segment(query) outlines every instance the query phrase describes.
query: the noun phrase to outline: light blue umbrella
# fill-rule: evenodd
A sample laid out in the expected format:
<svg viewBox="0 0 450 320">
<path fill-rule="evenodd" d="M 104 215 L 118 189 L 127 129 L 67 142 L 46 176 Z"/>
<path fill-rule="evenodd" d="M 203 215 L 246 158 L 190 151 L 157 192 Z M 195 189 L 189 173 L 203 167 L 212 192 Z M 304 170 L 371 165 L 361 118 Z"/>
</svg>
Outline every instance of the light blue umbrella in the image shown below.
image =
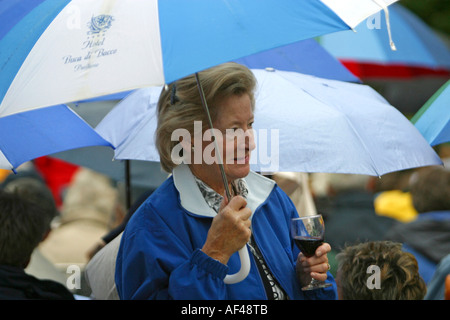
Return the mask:
<svg viewBox="0 0 450 320">
<path fill-rule="evenodd" d="M 325 79 L 284 71 L 271 71 L 253 69 L 258 81 L 258 90 L 256 94 L 255 120 L 254 127 L 257 138 L 257 148 L 252 155 L 251 168 L 256 171 L 273 171 L 324 172 L 364 174 L 380 176 L 393 171 L 422 166 L 441 164 L 440 159 L 413 124 L 374 90 L 364 85 Z M 96 131 L 115 146 L 115 159 L 133 159 L 151 161 L 160 161 L 153 137 L 156 129 L 156 105 L 161 88 L 146 88 L 135 91 L 119 103 L 96 127 Z M 264 134 L 273 140 L 264 141 Z"/>
<path fill-rule="evenodd" d="M 446 142 L 450 142 L 450 79 L 436 92 L 414 116 L 411 120 L 432 147 Z"/>
</svg>

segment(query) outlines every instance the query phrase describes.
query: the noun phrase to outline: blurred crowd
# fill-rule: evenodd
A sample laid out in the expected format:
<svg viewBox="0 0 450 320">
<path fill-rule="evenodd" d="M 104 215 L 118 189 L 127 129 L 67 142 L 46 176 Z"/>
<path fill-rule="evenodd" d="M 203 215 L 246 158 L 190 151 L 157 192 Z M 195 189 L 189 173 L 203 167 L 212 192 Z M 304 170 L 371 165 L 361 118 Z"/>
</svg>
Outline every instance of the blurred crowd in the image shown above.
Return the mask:
<svg viewBox="0 0 450 320">
<path fill-rule="evenodd" d="M 333 276 L 337 279 L 338 286 L 352 293 L 360 287 L 356 282 L 359 276 L 367 277 L 367 271 L 361 263 L 381 265 L 382 281 L 392 278 L 397 280 L 413 278 L 409 283 L 413 286 L 403 298 L 441 300 L 445 295 L 445 279 L 449 283 L 450 265 L 450 171 L 447 165 L 411 169 L 387 174 L 381 177 L 347 174 L 311 173 L 276 173 L 271 176 L 293 201 L 300 215 L 322 214 L 325 221 L 325 241 L 331 245 L 332 251 L 328 256 Z M 18 233 L 17 238 L 32 243 L 26 253 L 24 249 L 22 262 L 15 264 L 26 273 L 21 275 L 23 281 L 49 281 L 57 284 L 54 290 L 60 294 L 59 298 L 65 297 L 66 290 L 77 299 L 98 299 L 92 289 L 96 285 L 86 281 L 85 273 L 87 264 L 106 244 L 117 239 L 133 211 L 154 190 L 146 190 L 137 196 L 132 207 L 126 207 L 123 185 L 100 173 L 47 157 L 43 157 L 22 165 L 15 174 L 0 169 L 0 196 L 7 198 L 3 193 L 12 193 L 21 197 L 23 202 L 29 202 L 31 208 L 42 207 L 42 226 L 37 232 L 37 217 L 30 214 L 30 223 L 25 223 L 19 218 L 28 219 L 24 208 L 1 203 L 14 203 L 14 199 L 0 200 L 0 210 L 18 211 L 13 218 L 0 214 L 1 241 L 0 254 L 0 272 L 12 272 L 9 268 L 2 269 L 4 264 L 14 264 L 6 253 L 21 250 L 18 244 L 9 244 L 6 238 L 15 243 L 14 229 Z M 450 145 L 440 145 L 439 154 L 446 164 L 450 158 Z M 378 295 L 374 299 L 393 299 L 400 297 L 387 292 L 374 290 Z M 73 282 L 73 270 L 79 270 L 80 278 Z M 4 285 L 0 279 L 0 296 L 9 293 L 1 289 Z M 389 270 L 403 270 L 402 275 L 392 274 Z M 41 293 L 42 287 L 36 282 L 36 294 Z M 359 298 L 347 293 L 347 300 Z M 360 292 L 361 298 L 373 293 Z M 34 239 L 24 236 L 36 232 Z M 13 219 L 20 220 L 15 227 Z M 400 280 L 406 286 L 409 280 Z"/>
<path fill-rule="evenodd" d="M 49 279 L 70 288 L 70 291 L 78 297 L 87 297 L 91 296 L 91 291 L 85 281 L 84 270 L 98 244 L 102 242 L 102 238 L 122 222 L 126 214 L 125 202 L 123 196 L 122 187 L 108 177 L 84 167 L 80 167 L 55 159 L 44 157 L 23 165 L 18 169 L 16 174 L 11 173 L 4 175 L 0 189 L 14 193 L 19 190 L 39 190 L 42 194 L 35 200 L 39 203 L 48 203 L 54 213 L 49 221 L 47 230 L 38 243 L 30 258 L 29 262 L 25 267 L 25 272 L 39 279 Z M 22 230 L 22 236 L 29 231 L 24 223 Z M 29 191 L 21 194 L 26 198 L 30 198 Z M 76 281 L 71 279 L 71 275 L 80 276 Z"/>
</svg>

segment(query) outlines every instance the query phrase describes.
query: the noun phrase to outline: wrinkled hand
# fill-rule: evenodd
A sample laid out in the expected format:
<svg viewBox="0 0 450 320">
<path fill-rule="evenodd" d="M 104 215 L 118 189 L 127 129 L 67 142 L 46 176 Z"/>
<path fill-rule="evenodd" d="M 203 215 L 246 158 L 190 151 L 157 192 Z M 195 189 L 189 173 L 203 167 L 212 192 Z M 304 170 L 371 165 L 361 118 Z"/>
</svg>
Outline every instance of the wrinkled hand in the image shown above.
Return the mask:
<svg viewBox="0 0 450 320">
<path fill-rule="evenodd" d="M 313 278 L 319 281 L 324 281 L 327 279 L 328 263 L 327 253 L 331 251 L 331 247 L 328 243 L 324 243 L 316 249 L 315 255 L 308 258 L 303 255 L 303 253 L 300 253 L 297 258 L 296 267 L 297 278 L 299 279 L 301 285 L 305 286 L 309 284 L 312 278 Z"/>
<path fill-rule="evenodd" d="M 225 196 L 219 211 L 219 212 L 214 218 L 208 233 L 206 241 L 202 249 L 202 251 L 214 259 L 219 260 L 221 263 L 226 264 L 233 253 L 244 247 L 249 240 L 251 235 L 251 229 L 250 231 L 251 222 L 249 219 L 252 213 L 250 209 L 246 208 L 247 202 L 242 196 L 234 196 L 228 204 Z"/>
</svg>

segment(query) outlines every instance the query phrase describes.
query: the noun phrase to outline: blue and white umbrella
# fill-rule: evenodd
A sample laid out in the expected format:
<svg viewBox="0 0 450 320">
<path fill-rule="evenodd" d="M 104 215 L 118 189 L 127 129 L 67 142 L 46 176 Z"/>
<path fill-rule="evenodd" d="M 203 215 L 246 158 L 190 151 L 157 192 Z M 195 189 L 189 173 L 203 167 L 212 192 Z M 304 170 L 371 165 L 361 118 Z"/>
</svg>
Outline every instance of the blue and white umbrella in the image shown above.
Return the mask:
<svg viewBox="0 0 450 320">
<path fill-rule="evenodd" d="M 153 0 L 123 0 L 119 1 L 103 0 L 10 0 L 0 2 L 0 117 L 37 108 L 82 100 L 147 86 L 162 85 L 212 66 L 276 47 L 328 33 L 353 28 L 365 19 L 397 0 L 264 0 L 198 0 L 194 1 L 182 0 L 161 1 Z"/>
</svg>

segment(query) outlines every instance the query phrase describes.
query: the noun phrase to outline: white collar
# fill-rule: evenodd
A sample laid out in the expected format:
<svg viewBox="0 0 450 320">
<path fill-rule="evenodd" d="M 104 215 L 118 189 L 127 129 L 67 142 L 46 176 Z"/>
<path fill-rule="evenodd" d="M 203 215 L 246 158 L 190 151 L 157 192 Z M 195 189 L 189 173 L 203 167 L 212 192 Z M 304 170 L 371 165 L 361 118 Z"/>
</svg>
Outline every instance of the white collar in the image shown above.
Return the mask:
<svg viewBox="0 0 450 320">
<path fill-rule="evenodd" d="M 175 186 L 180 194 L 181 205 L 189 212 L 195 215 L 207 217 L 213 217 L 217 214 L 205 201 L 193 176 L 188 165 L 184 164 L 181 164 L 173 169 L 173 177 Z M 252 215 L 255 211 L 268 197 L 272 191 L 275 185 L 275 182 L 252 171 L 244 178 L 248 186 L 247 207 L 251 209 Z"/>
</svg>

